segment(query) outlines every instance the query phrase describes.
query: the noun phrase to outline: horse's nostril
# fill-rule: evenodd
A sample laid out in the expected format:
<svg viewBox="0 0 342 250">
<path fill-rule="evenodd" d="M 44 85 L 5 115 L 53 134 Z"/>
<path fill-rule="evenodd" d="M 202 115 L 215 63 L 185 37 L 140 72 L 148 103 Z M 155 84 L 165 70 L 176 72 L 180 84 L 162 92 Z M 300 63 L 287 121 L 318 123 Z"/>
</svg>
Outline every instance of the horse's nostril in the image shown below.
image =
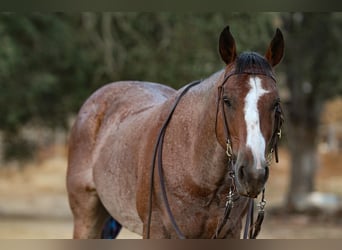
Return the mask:
<svg viewBox="0 0 342 250">
<path fill-rule="evenodd" d="M 242 165 L 238 168 L 238 172 L 237 177 L 238 177 L 240 181 L 245 180 L 245 181 L 258 180 L 264 182 L 265 182 L 268 180 L 269 174 L 269 169 L 267 166 L 261 169 L 258 169 L 248 168 L 244 165 Z"/>
<path fill-rule="evenodd" d="M 238 171 L 238 176 L 240 180 L 244 179 L 245 175 L 244 167 L 245 168 L 244 166 L 240 166 L 239 170 Z"/>
</svg>

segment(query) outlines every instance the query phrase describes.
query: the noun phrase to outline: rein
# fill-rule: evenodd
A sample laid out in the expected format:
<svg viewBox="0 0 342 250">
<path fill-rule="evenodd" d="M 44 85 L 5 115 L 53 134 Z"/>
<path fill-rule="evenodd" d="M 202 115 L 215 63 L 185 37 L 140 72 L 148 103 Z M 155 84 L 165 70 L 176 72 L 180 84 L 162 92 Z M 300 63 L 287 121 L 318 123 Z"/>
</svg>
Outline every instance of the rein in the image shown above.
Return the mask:
<svg viewBox="0 0 342 250">
<path fill-rule="evenodd" d="M 146 238 L 150 239 L 150 230 L 152 218 L 152 202 L 154 177 L 156 160 L 157 160 L 159 180 L 164 204 L 171 223 L 177 235 L 181 239 L 186 239 L 186 238 L 179 228 L 173 215 L 168 201 L 162 165 L 162 157 L 163 143 L 166 129 L 179 102 L 183 96 L 187 93 L 190 88 L 199 84 L 202 80 L 197 80 L 187 85 L 176 99 L 171 109 L 158 134 L 157 141 L 154 148 L 150 174 L 150 188 L 149 193 L 148 216 L 146 234 Z M 228 157 L 228 167 L 231 171 L 227 172 L 232 180 L 232 184 L 228 194 L 223 217 L 221 221 L 218 225 L 215 233 L 212 238 L 214 239 L 218 237 L 221 231 L 227 222 L 232 208 L 234 207 L 234 204 L 239 198 L 235 187 L 233 165 L 234 165 L 233 153 L 228 124 L 225 112 L 223 97 L 224 90 L 224 86 L 230 76 L 241 74 L 261 74 L 269 77 L 276 81 L 273 75 L 265 74 L 264 72 L 247 71 L 239 73 L 235 72 L 226 75 L 218 90 L 218 101 L 217 105 L 215 130 L 217 138 L 217 133 L 216 129 L 217 125 L 217 118 L 220 104 L 221 102 L 224 124 L 224 132 L 226 140 L 226 153 Z M 264 209 L 266 202 L 264 198 L 265 188 L 262 192 L 262 197 L 258 206 L 259 208 L 258 216 L 255 223 L 253 225 L 254 202 L 253 198 L 249 198 L 249 206 L 245 224 L 244 239 L 255 239 L 260 231 L 264 216 Z M 270 152 L 267 158 L 270 163 L 274 152 L 276 157 L 276 162 L 278 162 L 278 154 L 277 143 L 281 136 L 281 127 L 283 120 L 280 106 L 276 108 L 274 133 L 271 139 L 271 147 Z"/>
<path fill-rule="evenodd" d="M 173 227 L 177 234 L 180 239 L 185 239 L 185 237 L 180 230 L 171 211 L 167 196 L 164 177 L 162 167 L 162 155 L 163 143 L 166 129 L 177 106 L 180 100 L 186 93 L 190 88 L 200 83 L 202 81 L 198 80 L 188 84 L 177 98 L 171 109 L 158 134 L 157 141 L 156 145 L 155 145 L 153 157 L 151 165 L 150 184 L 149 201 L 149 205 L 148 212 L 149 210 L 147 225 L 147 238 L 150 238 L 150 229 L 152 213 L 152 202 L 153 186 L 154 178 L 155 162 L 158 155 L 158 170 L 163 200 L 169 217 Z"/>
</svg>

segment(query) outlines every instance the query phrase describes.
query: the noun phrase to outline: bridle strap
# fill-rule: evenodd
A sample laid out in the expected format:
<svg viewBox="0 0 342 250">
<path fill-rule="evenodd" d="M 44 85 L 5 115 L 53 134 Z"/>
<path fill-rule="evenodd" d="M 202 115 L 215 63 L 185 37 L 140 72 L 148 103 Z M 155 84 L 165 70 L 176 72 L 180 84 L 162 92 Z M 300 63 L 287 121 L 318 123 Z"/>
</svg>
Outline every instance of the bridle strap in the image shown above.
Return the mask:
<svg viewBox="0 0 342 250">
<path fill-rule="evenodd" d="M 230 138 L 229 129 L 225 111 L 224 103 L 223 99 L 224 91 L 224 86 L 228 79 L 230 77 L 234 74 L 232 73 L 226 76 L 225 77 L 222 83 L 218 88 L 218 97 L 216 114 L 215 129 L 217 129 L 217 124 L 219 108 L 220 102 L 223 115 L 224 133 L 224 135 L 226 139 L 226 143 Z M 216 132 L 216 138 L 217 136 L 217 130 Z M 218 138 L 217 139 L 218 141 Z"/>
<path fill-rule="evenodd" d="M 273 137 L 272 135 L 270 146 L 271 144 L 271 148 L 270 150 L 272 154 L 273 152 L 271 151 L 274 151 L 276 163 L 280 162 L 279 161 L 278 152 L 278 142 L 281 137 L 281 131 L 284 120 L 282 113 L 282 110 L 280 104 L 278 104 L 275 111 L 275 117 L 274 130 Z"/>
<path fill-rule="evenodd" d="M 243 237 L 243 239 L 246 239 L 251 238 L 251 227 L 254 220 L 254 199 L 250 198 L 249 197 L 248 206 L 248 210 L 245 223 L 245 227 Z"/>
<path fill-rule="evenodd" d="M 243 239 L 256 239 L 261 229 L 261 226 L 264 219 L 264 209 L 266 204 L 266 200 L 264 199 L 265 195 L 265 189 L 263 189 L 261 197 L 261 200 L 258 205 L 259 209 L 257 218 L 253 224 L 254 218 L 254 199 L 250 198 L 249 201 L 248 210 L 246 218 L 244 233 L 243 235 Z"/>
</svg>

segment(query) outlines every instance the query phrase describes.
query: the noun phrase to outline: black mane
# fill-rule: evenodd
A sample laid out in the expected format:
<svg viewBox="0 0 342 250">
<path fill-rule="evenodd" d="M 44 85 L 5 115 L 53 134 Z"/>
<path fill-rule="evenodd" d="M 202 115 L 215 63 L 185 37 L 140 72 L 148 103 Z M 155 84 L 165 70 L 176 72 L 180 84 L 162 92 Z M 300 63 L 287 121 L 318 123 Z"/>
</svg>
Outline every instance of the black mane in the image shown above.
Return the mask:
<svg viewBox="0 0 342 250">
<path fill-rule="evenodd" d="M 273 77 L 272 67 L 271 67 L 269 63 L 264 57 L 259 54 L 255 52 L 243 52 L 238 57 L 237 56 L 235 73 L 238 74 L 248 73 L 253 74 L 253 73 L 258 74 L 264 74 Z"/>
</svg>

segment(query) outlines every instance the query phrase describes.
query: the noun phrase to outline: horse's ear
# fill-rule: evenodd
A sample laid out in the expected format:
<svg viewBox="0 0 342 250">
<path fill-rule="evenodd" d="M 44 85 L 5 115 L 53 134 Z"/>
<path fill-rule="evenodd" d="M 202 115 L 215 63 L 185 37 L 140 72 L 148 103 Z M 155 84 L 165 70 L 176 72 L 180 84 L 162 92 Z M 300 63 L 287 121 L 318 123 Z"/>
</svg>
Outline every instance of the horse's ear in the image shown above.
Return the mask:
<svg viewBox="0 0 342 250">
<path fill-rule="evenodd" d="M 234 61 L 236 57 L 236 50 L 235 41 L 231 33 L 230 34 L 229 26 L 228 26 L 224 28 L 220 35 L 219 42 L 219 51 L 222 59 L 227 65 Z"/>
<path fill-rule="evenodd" d="M 283 58 L 284 50 L 284 39 L 281 31 L 277 28 L 276 32 L 269 46 L 265 55 L 265 57 L 268 61 L 272 67 L 277 65 L 281 60 Z"/>
</svg>

